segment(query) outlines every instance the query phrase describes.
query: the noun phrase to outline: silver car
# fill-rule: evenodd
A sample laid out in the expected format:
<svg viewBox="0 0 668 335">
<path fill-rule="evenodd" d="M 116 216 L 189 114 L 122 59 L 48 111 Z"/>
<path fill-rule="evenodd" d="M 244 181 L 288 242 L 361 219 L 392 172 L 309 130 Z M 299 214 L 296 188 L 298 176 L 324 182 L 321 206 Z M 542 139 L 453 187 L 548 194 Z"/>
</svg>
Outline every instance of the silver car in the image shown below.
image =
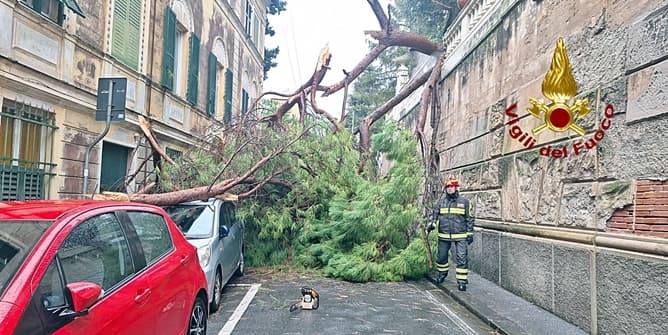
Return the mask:
<svg viewBox="0 0 668 335">
<path fill-rule="evenodd" d="M 187 240 L 197 248 L 200 264 L 206 276 L 209 290 L 210 313 L 217 311 L 220 305 L 223 287 L 234 275 L 241 276 L 244 270 L 243 241 L 243 227 L 236 217 L 236 208 L 233 203 L 217 199 L 211 199 L 207 201 L 195 201 L 172 206 L 165 206 L 164 209 L 183 232 Z"/>
</svg>

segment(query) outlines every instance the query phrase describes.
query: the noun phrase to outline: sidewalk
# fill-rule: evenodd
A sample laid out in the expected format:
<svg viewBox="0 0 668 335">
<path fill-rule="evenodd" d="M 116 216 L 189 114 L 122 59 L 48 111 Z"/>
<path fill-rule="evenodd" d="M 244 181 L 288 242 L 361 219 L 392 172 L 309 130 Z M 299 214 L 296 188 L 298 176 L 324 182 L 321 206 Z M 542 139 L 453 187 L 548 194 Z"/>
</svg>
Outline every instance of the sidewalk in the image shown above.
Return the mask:
<svg viewBox="0 0 668 335">
<path fill-rule="evenodd" d="M 549 312 L 511 293 L 474 273 L 469 272 L 469 284 L 465 292 L 459 291 L 454 277 L 454 269 L 452 269 L 443 284 L 436 284 L 436 273 L 429 274 L 428 279 L 442 289 L 453 298 L 502 334 L 558 335 L 587 334 L 586 332 Z"/>
</svg>

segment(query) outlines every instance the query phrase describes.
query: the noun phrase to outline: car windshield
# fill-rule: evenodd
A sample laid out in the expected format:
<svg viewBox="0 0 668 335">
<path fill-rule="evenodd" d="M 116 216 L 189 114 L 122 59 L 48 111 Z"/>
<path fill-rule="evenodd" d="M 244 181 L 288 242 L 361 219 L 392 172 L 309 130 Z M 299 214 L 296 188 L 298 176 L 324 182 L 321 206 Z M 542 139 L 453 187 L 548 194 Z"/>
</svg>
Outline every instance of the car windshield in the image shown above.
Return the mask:
<svg viewBox="0 0 668 335">
<path fill-rule="evenodd" d="M 211 237 L 213 233 L 214 213 L 213 207 L 208 205 L 177 205 L 173 206 L 168 206 L 164 208 L 171 218 L 184 233 L 185 237 L 194 239 L 201 238 L 207 238 Z"/>
<path fill-rule="evenodd" d="M 26 257 L 31 251 L 47 229 L 53 223 L 50 221 L 0 221 L 0 297 L 4 294 L 4 290 L 8 286 Z"/>
</svg>

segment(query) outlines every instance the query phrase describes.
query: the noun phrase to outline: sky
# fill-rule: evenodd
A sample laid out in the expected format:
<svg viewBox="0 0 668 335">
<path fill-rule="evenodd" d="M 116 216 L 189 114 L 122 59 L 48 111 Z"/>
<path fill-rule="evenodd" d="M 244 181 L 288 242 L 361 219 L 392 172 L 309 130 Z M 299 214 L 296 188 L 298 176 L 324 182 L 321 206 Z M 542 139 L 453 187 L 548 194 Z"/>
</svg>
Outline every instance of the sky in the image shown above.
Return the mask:
<svg viewBox="0 0 668 335">
<path fill-rule="evenodd" d="M 267 48 L 279 47 L 280 51 L 276 61 L 278 65 L 269 71 L 268 78 L 264 83 L 264 92 L 271 91 L 282 93 L 292 93 L 313 74 L 321 49 L 328 45 L 332 56 L 329 70 L 323 81 L 324 85 L 334 84 L 344 77 L 342 69 L 351 70 L 364 56 L 368 50 L 364 30 L 379 30 L 379 24 L 366 0 L 287 0 L 286 10 L 277 15 L 269 15 L 269 20 L 276 33 L 273 37 L 266 36 L 265 44 Z M 328 98 L 317 97 L 318 106 L 339 118 L 343 96 L 343 89 Z M 387 8 L 387 1 L 380 1 Z"/>
</svg>

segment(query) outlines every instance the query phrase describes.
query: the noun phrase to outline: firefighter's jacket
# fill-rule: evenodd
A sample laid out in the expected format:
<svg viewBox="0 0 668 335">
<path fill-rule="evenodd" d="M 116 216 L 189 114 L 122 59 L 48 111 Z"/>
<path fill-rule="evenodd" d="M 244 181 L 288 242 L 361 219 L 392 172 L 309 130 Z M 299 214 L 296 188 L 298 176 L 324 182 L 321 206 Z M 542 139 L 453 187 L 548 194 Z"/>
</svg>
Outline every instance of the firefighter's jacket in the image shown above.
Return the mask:
<svg viewBox="0 0 668 335">
<path fill-rule="evenodd" d="M 438 219 L 438 236 L 440 239 L 453 240 L 460 240 L 464 239 L 468 236 L 473 234 L 474 219 L 472 206 L 467 198 L 460 196 L 458 192 L 450 195 L 444 192 L 440 199 L 434 204 L 432 218 L 434 220 Z"/>
</svg>

